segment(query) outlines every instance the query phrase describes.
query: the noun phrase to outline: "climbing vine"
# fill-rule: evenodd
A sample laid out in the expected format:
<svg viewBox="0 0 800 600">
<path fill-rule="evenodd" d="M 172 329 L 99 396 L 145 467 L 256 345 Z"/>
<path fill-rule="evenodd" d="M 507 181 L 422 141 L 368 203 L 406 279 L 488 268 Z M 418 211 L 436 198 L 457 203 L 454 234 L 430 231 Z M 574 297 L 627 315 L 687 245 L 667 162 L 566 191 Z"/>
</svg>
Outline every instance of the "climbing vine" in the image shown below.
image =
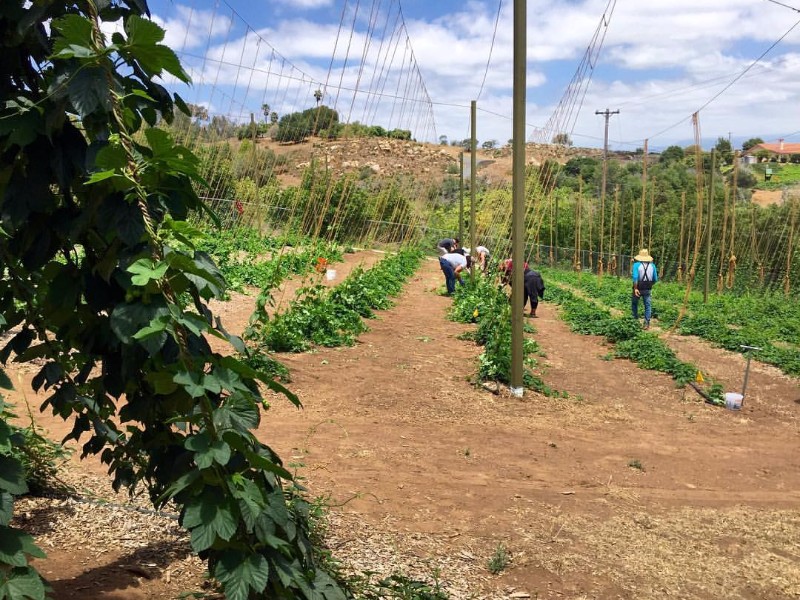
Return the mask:
<svg viewBox="0 0 800 600">
<path fill-rule="evenodd" d="M 188 115 L 187 105 L 157 82 L 167 75 L 189 82 L 174 52 L 161 43 L 165 32 L 148 18 L 147 0 L 5 1 L 0 4 L 0 95 L 0 265 L 0 332 L 11 336 L 0 352 L 1 362 L 38 360 L 42 367 L 33 380 L 33 389 L 47 392 L 43 408 L 75 423 L 67 438 L 82 442 L 83 455 L 96 454 L 107 464 L 116 488 L 145 485 L 156 508 L 172 500 L 180 508 L 180 522 L 191 534 L 191 543 L 232 600 L 251 598 L 340 598 L 344 592 L 316 565 L 303 502 L 288 493 L 290 476 L 276 454 L 253 435 L 261 419 L 260 383 L 300 404 L 291 392 L 238 359 L 212 352 L 207 337 L 224 338 L 244 353 L 242 341 L 226 332 L 206 304 L 223 293 L 225 283 L 211 257 L 197 249 L 197 232 L 185 221 L 192 211 L 204 210 L 193 188 L 202 184 L 196 157 L 156 125 L 171 121 L 176 108 Z M 6 450 L 14 440 L 4 419 L 0 420 L 0 598 L 42 598 L 46 591 L 24 557 L 41 555 L 29 538 L 14 532 L 16 543 L 8 545 L 13 495 L 25 492 Z M 119 27 L 109 38 L 104 32 L 113 21 Z"/>
</svg>

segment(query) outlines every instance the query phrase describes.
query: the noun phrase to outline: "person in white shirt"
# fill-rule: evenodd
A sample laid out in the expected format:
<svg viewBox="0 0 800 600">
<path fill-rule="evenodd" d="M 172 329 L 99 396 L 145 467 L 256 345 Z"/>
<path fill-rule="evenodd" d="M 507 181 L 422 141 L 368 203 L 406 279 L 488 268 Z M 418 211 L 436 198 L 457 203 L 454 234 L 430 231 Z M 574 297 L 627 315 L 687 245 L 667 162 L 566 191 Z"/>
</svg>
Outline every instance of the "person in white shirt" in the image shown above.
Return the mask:
<svg viewBox="0 0 800 600">
<path fill-rule="evenodd" d="M 461 277 L 461 272 L 469 267 L 471 262 L 471 258 L 454 252 L 447 253 L 440 257 L 440 265 L 445 275 L 445 281 L 448 295 L 452 295 L 455 291 L 455 282 L 457 281 L 463 285 L 463 281 Z"/>
</svg>

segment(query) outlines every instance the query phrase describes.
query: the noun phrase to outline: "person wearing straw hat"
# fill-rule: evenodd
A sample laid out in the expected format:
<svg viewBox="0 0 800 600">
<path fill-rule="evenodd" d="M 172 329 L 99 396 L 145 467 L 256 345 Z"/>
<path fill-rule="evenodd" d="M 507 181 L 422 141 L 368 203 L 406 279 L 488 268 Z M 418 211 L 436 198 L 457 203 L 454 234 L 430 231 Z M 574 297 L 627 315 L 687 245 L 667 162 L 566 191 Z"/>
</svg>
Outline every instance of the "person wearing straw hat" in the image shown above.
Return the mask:
<svg viewBox="0 0 800 600">
<path fill-rule="evenodd" d="M 633 318 L 638 320 L 639 299 L 644 302 L 644 320 L 643 329 L 649 329 L 652 311 L 651 298 L 651 291 L 653 286 L 658 280 L 657 269 L 652 257 L 649 253 L 648 249 L 641 249 L 634 259 L 632 270 L 633 291 L 632 296 L 632 314 Z"/>
</svg>

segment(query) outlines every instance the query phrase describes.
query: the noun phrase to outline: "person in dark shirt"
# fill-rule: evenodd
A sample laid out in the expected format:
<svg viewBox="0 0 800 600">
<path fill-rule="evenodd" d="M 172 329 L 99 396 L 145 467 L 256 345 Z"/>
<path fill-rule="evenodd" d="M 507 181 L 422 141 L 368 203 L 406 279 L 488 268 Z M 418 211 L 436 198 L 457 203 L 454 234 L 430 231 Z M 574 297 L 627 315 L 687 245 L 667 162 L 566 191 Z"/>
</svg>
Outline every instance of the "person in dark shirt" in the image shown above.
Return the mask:
<svg viewBox="0 0 800 600">
<path fill-rule="evenodd" d="M 451 253 L 458 247 L 458 238 L 445 238 L 438 242 L 437 246 L 440 256 L 443 256 L 444 254 Z"/>
<path fill-rule="evenodd" d="M 528 263 L 524 263 L 523 312 L 526 305 L 530 302 L 530 316 L 535 318 L 538 305 L 539 299 L 543 299 L 545 288 L 544 282 L 540 273 L 529 268 Z M 512 259 L 506 259 L 501 265 L 501 276 L 503 283 L 511 285 L 513 264 Z"/>
<path fill-rule="evenodd" d="M 530 317 L 537 317 L 536 312 L 538 307 L 539 299 L 544 297 L 545 285 L 540 273 L 530 269 L 526 269 L 524 273 L 524 289 L 523 312 L 526 304 L 530 301 Z"/>
</svg>

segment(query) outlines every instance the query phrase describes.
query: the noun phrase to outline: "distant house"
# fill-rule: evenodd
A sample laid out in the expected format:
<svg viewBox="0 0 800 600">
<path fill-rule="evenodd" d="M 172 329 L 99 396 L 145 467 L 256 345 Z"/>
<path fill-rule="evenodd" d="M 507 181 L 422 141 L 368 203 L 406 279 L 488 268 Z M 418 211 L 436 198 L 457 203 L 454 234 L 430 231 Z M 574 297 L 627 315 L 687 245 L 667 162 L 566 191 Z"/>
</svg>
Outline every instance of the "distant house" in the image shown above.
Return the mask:
<svg viewBox="0 0 800 600">
<path fill-rule="evenodd" d="M 757 161 L 748 157 L 754 157 L 760 152 L 764 151 L 769 153 L 771 159 L 776 159 L 784 156 L 788 162 L 790 155 L 800 155 L 800 143 L 786 143 L 782 138 L 775 142 L 767 142 L 755 145 L 745 152 L 743 158 L 747 164 Z"/>
</svg>

